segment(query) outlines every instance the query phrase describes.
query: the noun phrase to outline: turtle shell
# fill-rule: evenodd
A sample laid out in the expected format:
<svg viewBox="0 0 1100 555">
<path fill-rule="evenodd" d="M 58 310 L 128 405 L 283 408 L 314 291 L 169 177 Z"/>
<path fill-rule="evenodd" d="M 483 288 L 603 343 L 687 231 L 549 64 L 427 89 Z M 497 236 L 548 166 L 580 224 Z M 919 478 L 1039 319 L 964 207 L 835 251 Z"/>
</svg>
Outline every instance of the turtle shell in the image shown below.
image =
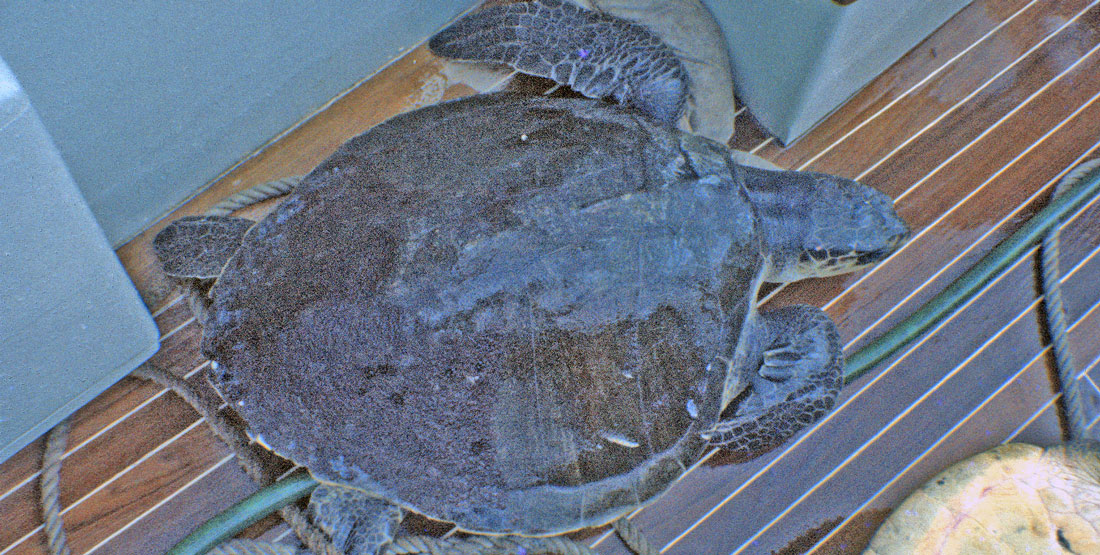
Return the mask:
<svg viewBox="0 0 1100 555">
<path fill-rule="evenodd" d="M 722 145 L 652 123 L 628 109 L 588 100 L 494 94 L 471 97 L 402 114 L 349 141 L 304 179 L 298 190 L 251 230 L 213 288 L 213 309 L 205 327 L 203 350 L 214 362 L 210 380 L 270 448 L 308 468 L 319 479 L 374 491 L 411 510 L 478 532 L 557 533 L 610 521 L 662 492 L 705 448 L 696 432 L 717 420 L 726 366 L 715 358 L 734 355 L 759 282 L 762 257 L 753 210 Z"/>
</svg>

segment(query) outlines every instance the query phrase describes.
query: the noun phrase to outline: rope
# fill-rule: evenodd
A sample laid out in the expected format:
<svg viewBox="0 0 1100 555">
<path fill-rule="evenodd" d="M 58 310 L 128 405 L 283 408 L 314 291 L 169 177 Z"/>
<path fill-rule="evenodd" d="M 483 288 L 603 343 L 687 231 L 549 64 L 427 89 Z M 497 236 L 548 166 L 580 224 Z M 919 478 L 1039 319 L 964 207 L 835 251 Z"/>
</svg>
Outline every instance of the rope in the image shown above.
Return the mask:
<svg viewBox="0 0 1100 555">
<path fill-rule="evenodd" d="M 278 507 L 291 508 L 290 513 L 282 512 L 283 516 L 297 532 L 301 525 L 312 529 L 312 524 L 296 506 L 287 504 L 309 493 L 318 483 L 306 473 L 302 473 L 284 479 L 264 488 L 207 521 L 169 551 L 169 555 L 202 555 L 222 544 L 228 538 L 268 515 Z M 427 536 L 408 536 L 397 538 L 383 548 L 382 555 L 432 554 L 437 555 L 514 555 L 518 553 L 568 555 L 599 555 L 595 550 L 565 537 L 534 538 L 517 536 L 473 536 L 465 538 L 439 538 Z M 326 555 L 345 555 L 333 548 L 325 534 L 321 533 L 315 537 L 300 537 L 307 548 Z"/>
<path fill-rule="evenodd" d="M 1021 256 L 1064 218 L 1100 193 L 1100 170 L 1093 170 L 1081 178 L 1079 183 L 1051 202 L 1008 238 L 987 254 L 969 270 L 908 317 L 846 359 L 844 377 L 845 384 L 853 382 L 881 361 L 894 354 L 904 346 L 942 320 L 951 312 L 976 295 L 979 290 Z"/>
<path fill-rule="evenodd" d="M 442 555 L 515 555 L 519 553 L 530 555 L 599 555 L 595 550 L 565 537 L 552 537 L 538 538 L 515 536 L 472 536 L 465 538 L 437 538 L 429 536 L 408 536 L 395 539 L 382 550 L 382 555 L 414 555 L 419 554 Z"/>
<path fill-rule="evenodd" d="M 208 552 L 207 555 L 300 555 L 300 551 L 289 545 L 238 539 L 230 541 L 216 547 Z"/>
<path fill-rule="evenodd" d="M 229 421 L 223 417 L 214 403 L 204 398 L 186 381 L 167 371 L 146 362 L 133 371 L 133 376 L 154 382 L 172 391 L 182 398 L 202 416 L 220 439 L 230 448 L 245 471 L 252 479 L 265 486 L 274 482 L 274 478 L 268 470 L 270 466 L 265 452 L 253 446 L 248 438 Z"/>
<path fill-rule="evenodd" d="M 638 555 L 659 555 L 659 551 L 650 544 L 647 539 L 638 527 L 626 517 L 622 517 L 612 522 L 612 526 L 622 540 L 632 551 Z"/>
<path fill-rule="evenodd" d="M 255 185 L 247 189 L 238 192 L 222 200 L 209 209 L 204 215 L 211 216 L 226 216 L 236 211 L 246 208 L 263 201 L 287 194 L 297 186 L 304 176 L 292 176 Z"/>
<path fill-rule="evenodd" d="M 263 487 L 272 484 L 275 478 L 269 470 L 270 466 L 268 452 L 253 444 L 241 430 L 234 426 L 219 413 L 216 406 L 204 399 L 184 380 L 164 370 L 147 363 L 132 372 L 134 376 L 153 381 L 173 391 L 191 405 L 207 422 L 217 435 L 228 447 L 249 476 Z M 296 505 L 284 505 L 279 511 L 281 516 L 290 526 L 305 546 L 316 553 L 324 555 L 345 555 L 329 541 L 324 532 L 312 524 Z M 205 549 L 194 553 L 206 553 Z M 264 515 L 260 514 L 253 522 Z M 185 540 L 180 545 L 189 543 Z"/>
<path fill-rule="evenodd" d="M 71 421 L 68 417 L 57 424 L 48 434 L 42 464 L 42 469 L 39 482 L 41 510 L 44 522 L 44 530 L 47 537 L 47 544 L 48 552 L 52 555 L 70 555 L 71 551 L 68 544 L 60 512 L 59 475 L 61 463 L 64 453 Z"/>
<path fill-rule="evenodd" d="M 1076 368 L 1069 350 L 1067 327 L 1060 286 L 1059 251 L 1059 231 L 1064 222 L 1063 218 L 1042 238 L 1040 269 L 1044 302 L 1044 319 L 1050 338 L 1054 355 L 1054 373 L 1058 380 L 1063 397 L 1062 401 L 1067 440 L 1084 440 L 1087 436 L 1088 420 L 1076 377 Z M 1080 181 L 1091 171 L 1100 167 L 1100 159 L 1095 159 L 1080 165 L 1063 178 L 1054 189 L 1053 198 L 1060 196 L 1066 188 Z"/>
</svg>

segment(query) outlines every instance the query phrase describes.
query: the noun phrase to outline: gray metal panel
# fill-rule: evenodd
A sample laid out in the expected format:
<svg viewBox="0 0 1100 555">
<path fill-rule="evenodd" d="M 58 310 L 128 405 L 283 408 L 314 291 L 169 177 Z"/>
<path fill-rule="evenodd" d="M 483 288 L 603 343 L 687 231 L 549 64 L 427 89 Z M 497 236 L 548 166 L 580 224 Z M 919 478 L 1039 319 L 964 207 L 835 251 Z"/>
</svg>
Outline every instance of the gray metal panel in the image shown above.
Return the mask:
<svg viewBox="0 0 1100 555">
<path fill-rule="evenodd" d="M 0 277 L 0 463 L 118 380 L 158 350 L 159 333 L 152 319 L 76 187 L 27 98 L 6 65 L 0 60 Z"/>
<path fill-rule="evenodd" d="M 723 0 L 704 0 L 720 22 L 729 44 L 738 95 L 761 122 L 785 144 L 793 141 L 825 117 L 966 5 L 971 0 L 863 0 L 843 7 L 826 0 L 741 0 L 734 2 Z"/>
<path fill-rule="evenodd" d="M 111 243 L 118 247 L 240 159 L 425 38 L 473 3 L 469 0 L 436 0 L 429 2 L 356 1 L 276 2 L 245 0 L 230 2 L 180 2 L 107 0 L 95 2 L 24 2 L 0 0 L 0 51 L 22 83 Z"/>
</svg>

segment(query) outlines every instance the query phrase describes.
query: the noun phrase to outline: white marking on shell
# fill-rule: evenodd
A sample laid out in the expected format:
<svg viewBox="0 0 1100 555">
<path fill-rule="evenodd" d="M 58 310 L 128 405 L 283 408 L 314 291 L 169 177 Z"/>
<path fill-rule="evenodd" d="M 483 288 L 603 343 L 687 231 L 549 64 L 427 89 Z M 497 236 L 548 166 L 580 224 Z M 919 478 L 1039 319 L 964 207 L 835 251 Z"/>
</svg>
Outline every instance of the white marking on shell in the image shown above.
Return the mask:
<svg viewBox="0 0 1100 555">
<path fill-rule="evenodd" d="M 686 403 L 686 409 L 689 415 L 693 419 L 698 419 L 698 409 L 696 404 L 694 400 L 689 398 Z"/>
<path fill-rule="evenodd" d="M 479 380 L 481 379 L 481 375 L 467 375 L 466 374 L 465 379 L 470 385 L 476 385 Z"/>
<path fill-rule="evenodd" d="M 604 439 L 609 442 L 628 448 L 637 448 L 641 445 L 639 443 L 614 432 L 602 431 L 600 435 Z"/>
</svg>

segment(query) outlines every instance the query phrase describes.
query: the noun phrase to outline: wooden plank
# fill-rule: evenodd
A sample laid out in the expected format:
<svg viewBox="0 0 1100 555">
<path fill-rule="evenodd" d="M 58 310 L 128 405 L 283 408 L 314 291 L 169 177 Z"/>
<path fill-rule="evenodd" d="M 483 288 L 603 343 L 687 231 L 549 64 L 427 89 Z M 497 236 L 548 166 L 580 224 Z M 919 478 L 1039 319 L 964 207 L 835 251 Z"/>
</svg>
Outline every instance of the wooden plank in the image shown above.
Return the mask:
<svg viewBox="0 0 1100 555">
<path fill-rule="evenodd" d="M 848 128 L 835 128 L 827 121 L 821 126 L 823 135 L 834 129 L 840 142 L 819 157 L 820 149 L 804 150 L 802 141 L 783 151 L 774 153 L 777 161 L 785 167 L 800 167 L 812 158 L 816 157 L 811 165 L 814 170 L 854 176 L 881 160 L 902 143 L 919 134 L 921 130 L 1007 68 L 1038 43 L 1056 34 L 1052 22 L 1063 23 L 1092 4 L 1084 0 L 1043 0 L 1033 5 L 927 81 L 920 82 L 917 87 L 854 133 L 847 136 Z M 1007 87 L 994 90 L 985 86 L 983 94 L 995 96 L 999 93 L 1014 95 L 1014 83 L 1007 83 Z M 987 2 L 981 4 L 977 9 L 996 11 L 1000 8 Z"/>
<path fill-rule="evenodd" d="M 122 380 L 98 396 L 89 403 L 74 413 L 70 435 L 67 445 L 67 456 L 76 450 L 94 434 L 104 429 L 117 419 L 154 395 L 160 389 L 137 380 Z M 39 438 L 0 465 L 0 500 L 16 487 L 37 474 L 44 442 Z M 154 318 L 160 330 L 171 330 L 179 324 L 178 307 L 174 306 Z M 162 347 L 152 360 L 164 360 L 162 352 L 170 348 L 175 339 L 162 337 Z M 197 352 L 190 355 L 197 358 Z"/>
<path fill-rule="evenodd" d="M 1096 121 L 1090 117 L 1097 114 L 1085 114 L 1077 127 L 1066 125 L 1058 133 L 1040 145 L 1044 148 L 1033 150 L 1034 162 L 1019 164 L 1019 169 L 1026 169 L 1030 172 L 1055 172 L 1059 169 L 1058 162 L 1068 163 L 1083 150 L 1091 147 L 1095 137 L 1089 122 Z M 690 526 L 693 522 L 685 522 L 686 518 L 705 514 L 709 507 L 701 507 L 699 511 L 687 510 L 682 505 L 673 510 L 665 511 L 652 518 L 672 530 L 679 530 Z M 721 478 L 710 476 L 705 479 L 706 486 L 700 486 L 701 490 L 707 488 L 726 492 L 730 491 L 744 480 L 743 470 L 731 471 L 730 481 L 726 482 Z M 1031 188 L 1043 184 L 1043 180 L 1034 179 L 1035 175 L 1009 175 L 1002 175 L 1001 191 L 1006 192 L 1021 188 L 1019 184 L 1029 184 Z M 766 508 L 768 499 L 762 497 L 753 499 L 751 490 L 739 494 L 739 498 L 747 496 L 749 500 L 742 504 L 737 504 L 741 509 L 751 507 L 754 514 L 768 513 Z M 985 212 L 988 206 L 984 203 L 975 203 L 971 209 L 962 213 L 968 213 L 973 221 L 981 221 L 989 216 Z M 800 474 L 795 468 L 771 469 L 771 475 L 783 475 L 783 480 L 797 481 Z M 896 397 L 896 390 L 901 384 L 883 385 L 878 386 L 879 395 Z M 997 233 L 1002 237 L 1024 221 L 1026 214 L 1006 225 Z M 681 491 L 679 495 L 673 494 L 676 499 L 690 498 L 705 494 L 701 492 L 689 491 Z M 863 418 L 859 427 L 869 426 L 873 420 L 869 419 L 865 410 L 859 410 L 855 412 Z M 821 464 L 821 460 L 806 460 L 802 468 L 814 468 Z M 959 249 L 963 245 L 953 245 L 949 242 L 939 244 L 938 249 Z M 915 268 L 924 267 L 920 264 L 902 262 L 909 273 Z M 836 450 L 838 446 L 832 445 L 825 447 L 827 441 L 813 442 L 825 449 Z M 723 527 L 725 536 L 734 535 L 728 525 Z M 922 256 L 935 248 L 916 249 Z M 983 252 L 992 247 L 995 241 L 990 240 L 988 246 L 979 251 Z M 851 310 L 844 308 L 841 314 L 852 314 Z M 662 536 L 659 531 L 652 534 L 659 538 L 672 536 Z M 771 487 L 782 489 L 780 485 L 771 483 Z M 723 483 L 734 484 L 731 486 L 715 486 Z M 856 419 L 848 423 L 856 428 Z M 932 263 L 929 267 L 938 268 L 938 264 Z M 709 538 L 709 534 L 703 533 L 700 537 Z M 692 547 L 688 547 L 684 552 L 691 552 Z M 844 434 L 845 432 L 837 430 L 835 434 Z M 958 348 L 952 348 L 949 352 L 955 352 Z M 1058 159 L 1065 154 L 1067 159 Z M 834 434 L 825 434 L 826 439 Z M 882 303 L 887 307 L 893 303 Z M 809 302 L 818 302 L 811 298 Z M 802 297 L 800 301 L 808 300 Z M 875 392 L 868 392 L 870 396 Z M 711 528 L 710 532 L 717 532 Z M 641 514 L 645 515 L 648 509 Z"/>
<path fill-rule="evenodd" d="M 875 530 L 862 523 L 885 515 L 911 492 L 947 467 L 975 453 L 989 449 L 1012 437 L 1022 420 L 1029 419 L 1033 413 L 1043 411 L 1043 416 L 1036 420 L 1043 424 L 1030 426 L 1026 435 L 1032 443 L 1048 444 L 1060 431 L 1056 426 L 1057 418 L 1049 404 L 1052 399 L 1052 388 L 1046 357 L 1042 354 L 1010 377 L 993 396 L 985 400 L 954 429 L 914 461 L 872 498 L 865 501 L 859 515 L 841 525 L 833 535 L 814 548 L 813 553 L 824 554 L 847 553 L 835 538 L 844 538 L 853 549 L 862 548 Z M 1100 334 L 1100 311 L 1095 307 L 1076 322 L 1070 334 L 1073 355 L 1080 360 L 1090 360 L 1100 355 L 1100 343 L 1090 340 Z M 1018 348 L 1015 344 L 1000 340 L 1008 350 Z M 1086 389 L 1096 392 L 1091 384 L 1085 383 Z M 922 433 L 919 437 L 923 439 L 930 436 Z"/>
<path fill-rule="evenodd" d="M 1100 61 L 1096 55 L 1089 57 L 1071 76 L 1082 76 L 1081 87 L 1073 80 L 1061 81 L 1035 100 L 1036 104 L 1019 112 L 950 164 L 921 183 L 920 194 L 912 199 L 905 197 L 898 202 L 899 211 L 913 227 L 915 233 L 924 233 L 892 259 L 874 268 L 870 279 L 858 274 L 828 280 L 800 283 L 787 287 L 778 302 L 820 304 L 840 296 L 828 310 L 837 319 L 845 338 L 850 338 L 879 318 L 883 312 L 870 310 L 870 305 L 891 306 L 913 291 L 914 283 L 927 279 L 962 250 L 959 246 L 979 238 L 1006 215 L 1006 204 L 1020 197 L 1019 193 L 1046 182 L 1034 174 L 1053 167 L 1060 168 L 1074 158 L 1054 152 L 1055 159 L 1041 165 L 1013 164 L 1012 171 L 1031 170 L 1023 187 L 1016 187 L 1001 176 L 968 201 L 967 205 L 931 230 L 922 229 L 977 188 L 985 179 L 1011 162 L 1018 153 L 1050 129 L 1034 119 L 1033 114 L 1045 114 L 1052 110 L 1050 118 L 1056 122 L 1076 109 L 1100 89 L 1100 80 L 1093 78 Z M 925 150 L 908 152 L 904 159 L 931 169 L 957 152 L 958 143 L 944 142 L 940 144 L 929 144 Z M 963 131 L 970 124 L 963 120 L 944 119 L 929 132 L 948 134 L 952 132 L 976 135 L 984 129 Z M 897 195 L 925 176 L 910 175 L 889 184 L 879 184 L 879 188 Z M 993 231 L 997 240 L 1011 233 L 1029 213 L 1024 211 Z M 1091 106 L 1087 113 L 1077 115 L 1069 124 L 1078 129 L 1089 127 L 1088 117 L 1096 110 Z M 980 95 L 973 98 L 964 111 L 969 113 L 989 103 Z M 1069 94 L 1077 103 L 1067 102 L 1060 94 Z M 996 112 L 1008 112 L 999 100 Z M 1058 137 L 1074 137 L 1072 133 L 1060 132 Z M 907 315 L 908 311 L 896 311 L 896 318 Z M 985 252 L 980 250 L 967 255 L 979 257 Z M 1068 66 L 1077 60 L 1068 60 L 1063 65 Z M 909 310 L 920 305 L 909 303 Z M 964 265 L 949 277 L 960 273 Z M 973 118 L 986 122 L 989 118 Z M 859 288 L 850 289 L 858 281 Z M 950 126 L 940 131 L 940 125 Z"/>
<path fill-rule="evenodd" d="M 1100 77 L 1085 87 L 1065 86 L 1076 91 L 1053 89 L 1048 101 L 1032 107 L 1037 111 L 1050 114 L 1050 122 L 1044 125 L 1030 117 L 1011 118 L 1003 125 L 931 178 L 910 198 L 903 199 L 898 208 L 906 221 L 935 223 L 921 229 L 902 253 L 876 268 L 873 274 L 839 296 L 829 308 L 847 338 L 870 331 L 857 346 L 891 326 L 941 290 L 999 242 L 1017 229 L 1044 205 L 1058 173 L 1094 145 L 1092 118 L 1100 116 Z M 960 187 L 968 189 L 967 198 L 952 206 L 928 200 L 937 196 L 956 198 L 964 192 L 955 192 Z M 1093 55 L 1088 69 L 1100 76 L 1100 55 Z M 880 322 L 883 312 L 872 309 L 873 305 L 892 307 L 892 314 Z M 807 302 L 792 288 L 790 302 Z M 1065 121 L 1061 128 L 1047 136 L 1053 125 Z M 1062 92 L 1071 95 L 1073 101 L 1063 101 Z M 1021 152 L 1034 145 L 1033 149 L 1017 159 Z M 924 188 L 938 189 L 925 196 Z"/>
<path fill-rule="evenodd" d="M 132 469 L 93 493 L 88 500 L 75 506 L 64 515 L 73 552 L 85 552 L 179 489 L 184 487 L 228 455 L 228 451 L 205 425 L 198 425 L 180 436 L 179 440 L 167 443 L 159 451 L 150 454 Z M 38 542 L 32 539 L 15 544 L 12 554 L 36 553 Z"/>
<path fill-rule="evenodd" d="M 151 510 L 141 518 L 130 522 L 121 532 L 98 547 L 94 553 L 116 555 L 143 555 L 151 553 L 163 553 L 181 540 L 196 527 L 238 501 L 257 491 L 258 487 L 234 459 L 215 466 L 213 470 L 193 483 L 188 484 L 183 492 Z"/>
<path fill-rule="evenodd" d="M 720 547 L 721 552 L 733 552 L 745 541 L 752 542 L 747 552 L 765 552 L 780 548 L 806 531 L 836 517 L 850 514 L 858 505 L 858 498 L 869 496 L 969 412 L 978 403 L 1042 350 L 1034 323 L 1034 295 L 1030 287 L 1034 259 L 1024 259 L 982 295 L 984 301 L 973 303 L 883 377 L 877 389 L 871 390 L 834 415 L 830 428 L 834 433 L 808 438 L 802 450 L 832 451 L 830 455 L 815 457 L 813 466 L 796 464 L 798 447 L 750 487 L 758 490 L 781 489 L 763 502 L 740 495 L 728 500 L 711 498 L 724 504 L 675 545 L 669 553 L 699 553 L 703 546 Z M 1066 297 L 1074 299 L 1075 307 L 1067 307 L 1071 319 L 1079 316 L 1083 307 L 1100 302 L 1100 292 L 1092 286 L 1092 275 L 1085 273 L 1066 284 Z M 1100 272 L 1100 258 L 1094 254 L 1094 271 Z M 1003 328 L 1023 311 L 1025 317 Z M 1028 414 L 1018 414 L 1015 422 L 1022 423 Z M 983 345 L 990 336 L 996 338 L 991 345 Z M 970 360 L 969 356 L 980 348 L 979 356 Z M 1100 218 L 1089 223 L 1100 226 Z"/>
<path fill-rule="evenodd" d="M 877 118 L 881 111 L 889 109 L 897 113 L 911 112 L 914 117 L 920 117 L 919 112 L 904 104 L 898 107 L 893 104 L 912 96 L 909 90 L 920 86 L 916 94 L 936 87 L 920 87 L 927 80 L 948 68 L 957 71 L 980 60 L 986 65 L 980 54 L 967 54 L 965 50 L 971 48 L 997 50 L 997 45 L 983 44 L 982 38 L 1012 18 L 1036 19 L 1048 11 L 1052 3 L 1029 0 L 975 0 L 963 9 L 820 123 L 810 133 L 782 149 L 780 145 L 770 146 L 761 153 L 784 167 L 799 167 L 815 156 L 831 148 L 844 148 L 836 144 L 845 134 Z M 997 32 L 992 41 L 1013 37 L 1012 43 L 1029 44 L 1034 40 L 1030 36 L 1020 32 L 1021 28 L 1040 29 L 1027 23 L 1016 22 L 1006 29 Z M 940 78 L 942 82 L 958 83 L 960 76 L 969 79 L 976 76 L 964 72 Z M 906 137 L 904 130 L 897 130 L 897 136 Z M 978 72 L 988 71 L 984 66 Z"/>
</svg>

